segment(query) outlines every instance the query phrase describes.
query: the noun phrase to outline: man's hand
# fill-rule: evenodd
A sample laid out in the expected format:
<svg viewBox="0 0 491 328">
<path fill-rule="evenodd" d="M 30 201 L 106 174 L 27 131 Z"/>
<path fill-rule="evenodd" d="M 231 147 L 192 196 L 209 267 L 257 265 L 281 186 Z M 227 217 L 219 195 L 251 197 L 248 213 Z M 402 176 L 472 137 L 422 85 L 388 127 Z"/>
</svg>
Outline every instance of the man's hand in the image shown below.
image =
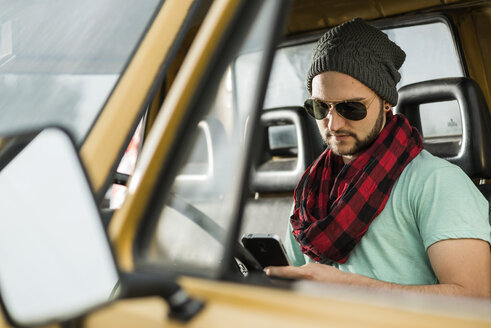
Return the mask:
<svg viewBox="0 0 491 328">
<path fill-rule="evenodd" d="M 344 272 L 333 267 L 327 265 L 316 263 L 308 263 L 300 267 L 290 266 L 273 266 L 265 268 L 265 271 L 268 276 L 280 277 L 290 279 L 304 279 L 324 282 L 341 283 L 348 283 L 351 277 L 350 276 L 354 274 Z"/>
<path fill-rule="evenodd" d="M 491 255 L 488 242 L 476 239 L 450 239 L 435 243 L 428 248 L 428 253 L 432 266 L 440 284 L 432 285 L 409 285 L 395 284 L 374 279 L 357 274 L 344 272 L 330 266 L 317 263 L 309 263 L 299 267 L 290 266 L 278 267 L 267 267 L 265 271 L 267 275 L 292 279 L 306 279 L 324 282 L 373 287 L 384 289 L 395 289 L 419 292 L 491 298 Z"/>
</svg>

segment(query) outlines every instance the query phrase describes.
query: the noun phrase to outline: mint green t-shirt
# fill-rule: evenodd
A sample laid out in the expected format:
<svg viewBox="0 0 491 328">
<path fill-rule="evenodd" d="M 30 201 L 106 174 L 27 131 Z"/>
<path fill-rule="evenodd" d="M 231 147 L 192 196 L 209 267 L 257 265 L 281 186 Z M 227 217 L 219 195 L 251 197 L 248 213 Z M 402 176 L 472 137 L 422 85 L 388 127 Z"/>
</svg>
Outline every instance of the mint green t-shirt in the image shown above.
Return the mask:
<svg viewBox="0 0 491 328">
<path fill-rule="evenodd" d="M 399 284 L 434 284 L 438 282 L 427 255 L 427 248 L 439 240 L 462 238 L 475 238 L 491 242 L 491 229 L 488 216 L 488 202 L 460 168 L 423 150 L 420 154 L 409 163 L 395 183 L 385 207 L 378 217 L 374 219 L 366 233 L 348 256 L 348 260 L 343 264 L 334 263 L 334 266 L 343 271 L 356 273 L 376 279 Z M 298 244 L 291 233 L 291 224 L 284 244 L 293 265 L 299 266 L 313 261 L 302 253 Z"/>
</svg>

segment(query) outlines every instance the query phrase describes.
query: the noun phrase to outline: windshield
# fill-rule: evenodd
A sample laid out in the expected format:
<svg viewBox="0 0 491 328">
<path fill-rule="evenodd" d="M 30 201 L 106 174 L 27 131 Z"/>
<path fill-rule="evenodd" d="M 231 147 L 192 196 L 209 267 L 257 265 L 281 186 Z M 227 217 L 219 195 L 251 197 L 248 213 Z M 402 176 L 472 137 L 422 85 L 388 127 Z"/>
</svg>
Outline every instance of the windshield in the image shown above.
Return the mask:
<svg viewBox="0 0 491 328">
<path fill-rule="evenodd" d="M 156 0 L 135 1 L 127 0 L 64 0 L 10 1 L 2 0 L 0 4 L 0 134 L 6 134 L 19 130 L 34 129 L 50 124 L 61 126 L 68 130 L 80 146 L 113 88 L 160 1 Z"/>
<path fill-rule="evenodd" d="M 221 76 L 221 82 L 217 85 L 209 82 L 203 94 L 212 97 L 213 101 L 199 103 L 207 112 L 196 125 L 188 125 L 186 129 L 187 133 L 194 133 L 195 137 L 191 145 L 179 144 L 180 150 L 186 153 L 186 158 L 179 164 L 180 170 L 173 183 L 170 195 L 165 195 L 165 202 L 155 202 L 155 213 L 148 216 L 152 221 L 147 221 L 144 251 L 142 255 L 146 263 L 161 265 L 180 272 L 187 271 L 203 275 L 214 275 L 219 273 L 226 254 L 227 237 L 233 230 L 236 210 L 242 193 L 241 176 L 245 167 L 249 137 L 254 129 L 253 116 L 258 107 L 253 100 L 260 96 L 262 74 L 261 65 L 266 62 L 268 51 L 272 51 L 268 36 L 274 25 L 278 1 L 263 1 L 259 13 L 250 24 L 250 28 L 240 47 L 239 54 L 250 52 L 252 48 L 259 51 L 257 65 L 251 68 L 246 75 L 236 77 L 246 79 L 244 88 L 248 88 L 250 99 L 239 106 L 233 102 L 233 92 L 234 84 L 230 69 L 236 56 L 223 56 L 228 68 Z M 238 39 L 242 37 L 235 31 Z"/>
</svg>

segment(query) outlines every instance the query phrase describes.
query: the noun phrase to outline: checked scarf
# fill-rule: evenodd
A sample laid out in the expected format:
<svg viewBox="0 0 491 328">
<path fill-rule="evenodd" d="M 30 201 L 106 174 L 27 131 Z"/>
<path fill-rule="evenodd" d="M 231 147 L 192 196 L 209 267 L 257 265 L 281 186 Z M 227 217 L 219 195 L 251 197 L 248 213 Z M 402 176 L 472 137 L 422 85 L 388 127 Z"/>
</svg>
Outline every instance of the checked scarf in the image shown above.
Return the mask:
<svg viewBox="0 0 491 328">
<path fill-rule="evenodd" d="M 302 252 L 318 262 L 345 262 L 350 252 L 365 234 L 370 224 L 381 212 L 385 206 L 394 184 L 408 163 L 418 155 L 423 148 L 421 136 L 417 130 L 411 126 L 403 115 L 393 115 L 391 111 L 386 113 L 387 123 L 377 138 L 369 148 L 345 166 L 342 157 L 334 154 L 328 148 L 304 173 L 294 193 L 295 204 L 293 214 L 290 218 L 295 239 L 299 242 Z"/>
</svg>

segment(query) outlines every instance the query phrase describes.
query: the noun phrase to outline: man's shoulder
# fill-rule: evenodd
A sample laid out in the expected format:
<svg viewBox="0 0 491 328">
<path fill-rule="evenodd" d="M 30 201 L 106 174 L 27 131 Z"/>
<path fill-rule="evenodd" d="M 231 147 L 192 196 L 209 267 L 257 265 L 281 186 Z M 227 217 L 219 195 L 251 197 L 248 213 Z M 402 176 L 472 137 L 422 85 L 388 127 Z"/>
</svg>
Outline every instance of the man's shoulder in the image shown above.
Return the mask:
<svg viewBox="0 0 491 328">
<path fill-rule="evenodd" d="M 427 150 L 422 150 L 406 167 L 402 173 L 398 182 L 399 188 L 403 187 L 404 190 L 411 191 L 417 191 L 414 195 L 426 192 L 433 193 L 436 189 L 447 188 L 451 188 L 463 191 L 466 190 L 473 194 L 480 196 L 480 194 L 472 181 L 461 168 L 443 159 L 437 157 L 431 154 Z"/>
<path fill-rule="evenodd" d="M 406 167 L 403 173 L 412 177 L 420 179 L 425 179 L 429 176 L 435 174 L 445 174 L 465 176 L 465 173 L 457 166 L 441 158 L 435 156 L 423 149 Z"/>
<path fill-rule="evenodd" d="M 487 202 L 472 181 L 461 168 L 443 159 L 437 157 L 431 154 L 427 150 L 422 150 L 406 167 L 400 177 L 398 184 L 400 188 L 415 197 L 428 196 L 428 199 L 432 199 L 434 193 L 443 194 L 450 192 L 455 193 L 457 190 L 460 195 L 465 194 L 469 197 L 474 198 L 479 198 L 481 202 L 487 206 Z"/>
</svg>

